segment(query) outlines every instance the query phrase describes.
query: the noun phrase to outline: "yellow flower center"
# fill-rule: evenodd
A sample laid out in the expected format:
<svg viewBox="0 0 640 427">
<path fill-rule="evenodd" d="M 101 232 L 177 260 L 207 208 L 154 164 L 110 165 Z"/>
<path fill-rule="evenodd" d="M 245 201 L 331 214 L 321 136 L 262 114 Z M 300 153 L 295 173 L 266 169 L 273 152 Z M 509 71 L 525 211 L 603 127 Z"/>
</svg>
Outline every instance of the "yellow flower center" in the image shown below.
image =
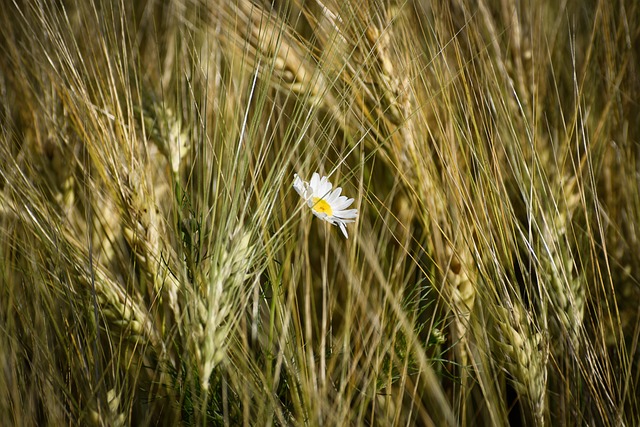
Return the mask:
<svg viewBox="0 0 640 427">
<path fill-rule="evenodd" d="M 332 216 L 333 212 L 331 206 L 323 199 L 318 198 L 313 196 L 312 201 L 313 205 L 312 208 L 315 212 L 319 213 L 323 213 L 327 215 L 328 216 Z"/>
</svg>

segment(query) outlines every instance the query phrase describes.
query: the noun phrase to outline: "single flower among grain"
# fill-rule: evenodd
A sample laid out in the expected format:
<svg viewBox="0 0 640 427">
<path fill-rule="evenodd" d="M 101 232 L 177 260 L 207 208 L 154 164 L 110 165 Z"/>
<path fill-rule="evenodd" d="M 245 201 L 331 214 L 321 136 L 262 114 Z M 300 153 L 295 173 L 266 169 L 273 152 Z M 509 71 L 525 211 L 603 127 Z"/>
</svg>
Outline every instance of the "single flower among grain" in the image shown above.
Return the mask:
<svg viewBox="0 0 640 427">
<path fill-rule="evenodd" d="M 339 227 L 343 234 L 348 238 L 346 227 L 347 223 L 355 222 L 358 213 L 357 209 L 347 209 L 355 200 L 341 195 L 342 189 L 339 187 L 332 191 L 333 186 L 326 176 L 320 177 L 318 173 L 313 173 L 310 182 L 303 181 L 297 174 L 294 174 L 294 179 L 293 186 L 296 191 L 306 202 L 311 209 L 313 214 L 319 218 Z"/>
</svg>

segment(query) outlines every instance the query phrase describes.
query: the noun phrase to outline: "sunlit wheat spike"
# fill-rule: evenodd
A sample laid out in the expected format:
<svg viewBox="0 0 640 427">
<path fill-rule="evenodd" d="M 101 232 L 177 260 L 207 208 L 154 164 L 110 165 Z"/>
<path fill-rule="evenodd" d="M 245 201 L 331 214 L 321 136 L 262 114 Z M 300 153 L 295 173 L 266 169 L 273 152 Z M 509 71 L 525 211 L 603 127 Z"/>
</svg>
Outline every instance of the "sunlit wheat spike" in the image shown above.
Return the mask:
<svg viewBox="0 0 640 427">
<path fill-rule="evenodd" d="M 248 261 L 253 256 L 254 248 L 251 242 L 251 235 L 239 230 L 208 264 L 208 271 L 196 279 L 197 287 L 191 290 L 189 297 L 193 299 L 186 307 L 185 327 L 190 331 L 189 340 L 189 347 L 197 364 L 202 387 L 207 390 L 212 372 L 225 358 L 226 350 L 229 345 L 230 335 L 238 318 L 237 307 L 246 304 L 245 296 L 249 294 L 250 289 L 245 289 L 249 265 Z"/>
<path fill-rule="evenodd" d="M 140 273 L 141 286 L 151 295 L 151 300 L 166 297 L 166 303 L 173 314 L 173 319 L 164 319 L 169 327 L 174 324 L 181 317 L 177 294 L 179 286 L 176 276 L 170 272 L 168 264 L 171 260 L 171 256 L 163 246 L 163 240 L 161 236 L 166 226 L 161 219 L 153 190 L 150 186 L 154 185 L 145 174 L 138 169 L 133 169 L 125 182 L 125 186 L 121 189 L 123 196 L 122 201 L 124 205 L 122 210 L 126 215 L 123 219 L 123 234 L 136 257 Z"/>
<path fill-rule="evenodd" d="M 309 17 L 316 26 L 316 33 L 323 44 L 324 51 L 320 60 L 324 70 L 330 75 L 337 74 L 344 84 L 345 93 L 352 92 L 362 111 L 371 114 L 375 111 L 375 118 L 389 121 L 391 125 L 397 126 L 407 118 L 400 104 L 405 96 L 402 84 L 405 79 L 400 77 L 394 63 L 394 58 L 391 54 L 395 9 L 380 2 L 366 2 L 364 6 L 356 3 L 327 1 L 319 3 L 320 15 Z"/>
<path fill-rule="evenodd" d="M 225 3 L 225 7 L 213 12 L 231 30 L 220 35 L 221 41 L 233 51 L 237 52 L 256 70 L 276 87 L 287 93 L 295 95 L 312 105 L 317 105 L 322 102 L 323 97 L 328 96 L 326 83 L 309 52 L 309 48 L 296 39 L 287 24 L 274 13 L 248 0 L 240 0 Z"/>
<path fill-rule="evenodd" d="M 106 399 L 107 403 L 106 407 L 99 410 L 92 409 L 90 413 L 89 417 L 93 424 L 97 426 L 108 425 L 116 427 L 126 426 L 127 416 L 126 412 L 120 409 L 121 399 L 121 394 L 114 388 L 112 388 L 107 391 Z"/>
<path fill-rule="evenodd" d="M 188 133 L 187 127 L 183 125 L 181 117 L 169 107 L 158 102 L 153 96 L 149 95 L 143 101 L 142 117 L 144 129 L 150 139 L 157 147 L 160 152 L 165 158 L 168 165 L 175 179 L 178 180 L 181 165 L 184 165 L 187 156 L 192 148 L 192 142 Z"/>
<path fill-rule="evenodd" d="M 496 307 L 497 325 L 500 336 L 497 343 L 503 354 L 506 369 L 512 376 L 515 389 L 522 396 L 527 398 L 537 425 L 544 425 L 546 409 L 547 365 L 549 348 L 545 338 L 542 333 L 536 329 L 535 323 L 528 314 L 518 304 L 509 308 L 503 307 Z"/>
<path fill-rule="evenodd" d="M 325 45 L 325 54 L 321 60 L 329 73 L 336 73 L 339 77 L 337 90 L 342 90 L 347 98 L 356 100 L 348 108 L 353 117 L 347 123 L 362 121 L 359 125 L 371 130 L 371 143 L 386 154 L 383 158 L 394 168 L 401 167 L 401 177 L 411 191 L 415 204 L 424 207 L 420 215 L 426 232 L 430 233 L 440 270 L 445 279 L 444 295 L 453 314 L 454 336 L 462 365 L 468 362 L 466 333 L 474 304 L 477 273 L 469 242 L 459 236 L 452 220 L 456 208 L 446 204 L 448 190 L 440 185 L 431 152 L 423 147 L 429 142 L 432 123 L 419 122 L 424 117 L 416 114 L 427 102 L 418 96 L 425 92 L 415 88 L 416 83 L 422 83 L 423 77 L 411 74 L 415 70 L 412 58 L 395 47 L 393 43 L 404 43 L 400 38 L 412 33 L 407 28 L 407 11 L 382 2 L 370 1 L 363 7 L 351 2 L 320 2 L 321 16 L 314 21 L 319 38 Z M 454 151 L 458 150 L 455 133 L 451 132 L 440 136 L 449 141 Z M 434 219 L 440 226 L 433 230 Z M 446 114 L 444 110 L 436 113 Z M 340 59 L 328 57 L 333 55 Z"/>
<path fill-rule="evenodd" d="M 467 332 L 475 303 L 476 295 L 476 289 L 475 289 L 477 277 L 474 276 L 475 267 L 469 251 L 458 253 L 453 253 L 450 246 L 447 251 L 450 255 L 446 277 L 446 294 L 450 297 L 450 301 L 453 314 L 454 339 L 461 363 L 465 367 L 469 362 L 469 356 L 467 348 L 468 342 Z"/>
<path fill-rule="evenodd" d="M 110 278 L 101 268 L 97 267 L 94 272 L 94 279 L 91 278 L 91 274 L 87 272 L 79 272 L 79 277 L 85 287 L 84 292 L 90 292 L 90 288 L 95 284 L 96 295 L 101 311 L 111 326 L 122 333 L 124 338 L 134 344 L 140 340 L 151 345 L 150 347 L 158 355 L 162 355 L 164 351 L 164 345 L 149 313 L 145 308 L 144 302 L 137 296 L 128 295 L 122 288 L 120 284 Z"/>
<path fill-rule="evenodd" d="M 364 125 L 372 133 L 374 144 L 383 142 L 398 129 L 402 130 L 409 112 L 405 111 L 407 94 L 406 76 L 400 77 L 394 65 L 398 58 L 391 55 L 391 48 L 395 9 L 380 2 L 368 2 L 363 5 L 350 2 L 339 2 L 327 1 L 318 3 L 318 14 L 309 14 L 308 18 L 314 27 L 315 34 L 323 47 L 318 61 L 320 67 L 330 80 L 336 82 L 332 89 L 336 94 L 333 98 L 325 100 L 325 105 L 338 121 L 353 130 Z M 336 100 L 344 100 L 345 104 L 335 104 Z M 404 133 L 404 138 L 410 137 L 410 133 Z M 411 140 L 406 140 L 402 144 L 409 144 Z"/>
<path fill-rule="evenodd" d="M 548 279 L 548 296 L 551 303 L 552 311 L 548 314 L 553 318 L 551 324 L 556 330 L 556 337 L 566 336 L 574 351 L 579 351 L 585 304 L 585 286 L 583 274 L 576 270 L 575 265 L 571 252 L 572 241 L 574 241 L 573 218 L 582 204 L 578 188 L 578 180 L 574 177 L 560 178 L 555 195 L 554 202 L 542 215 L 541 226 L 542 251 L 541 255 L 542 269 Z M 562 347 L 559 341 L 558 348 Z"/>
<path fill-rule="evenodd" d="M 440 230 L 431 230 L 440 269 L 446 279 L 444 291 L 453 313 L 455 336 L 462 364 L 467 365 L 466 332 L 475 301 L 476 272 L 474 262 L 468 242 L 456 235 L 451 212 L 456 208 L 445 205 L 447 190 L 438 185 L 433 166 L 426 164 L 430 162 L 428 150 L 419 147 L 419 141 L 428 137 L 420 134 L 422 128 L 428 130 L 430 124 L 418 123 L 415 113 L 423 101 L 416 95 L 422 92 L 413 90 L 411 78 L 406 76 L 412 69 L 411 59 L 404 56 L 392 55 L 392 42 L 401 36 L 395 32 L 404 21 L 402 14 L 397 9 L 371 1 L 368 14 L 361 9 L 353 8 L 358 19 L 350 21 L 359 26 L 346 31 L 353 33 L 362 32 L 355 51 L 362 57 L 365 65 L 354 71 L 353 80 L 357 82 L 369 98 L 361 107 L 367 112 L 367 104 L 376 106 L 377 112 L 369 116 L 380 135 L 390 145 L 391 161 L 394 165 L 402 165 L 403 177 L 414 190 L 414 194 L 430 213 L 431 218 L 423 216 L 427 230 L 431 229 L 433 217 L 440 223 Z M 383 120 L 385 126 L 376 126 L 378 120 Z M 441 137 L 454 139 L 456 135 L 444 135 Z M 456 151 L 455 141 L 451 141 Z"/>
</svg>

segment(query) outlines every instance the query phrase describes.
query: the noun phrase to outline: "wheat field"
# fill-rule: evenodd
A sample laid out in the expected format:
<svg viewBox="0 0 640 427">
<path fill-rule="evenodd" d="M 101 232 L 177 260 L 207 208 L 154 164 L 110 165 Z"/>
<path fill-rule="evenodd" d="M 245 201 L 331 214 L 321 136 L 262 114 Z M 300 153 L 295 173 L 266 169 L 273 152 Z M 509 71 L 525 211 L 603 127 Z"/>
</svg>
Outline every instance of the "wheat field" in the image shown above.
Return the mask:
<svg viewBox="0 0 640 427">
<path fill-rule="evenodd" d="M 640 5 L 635 0 L 474 0 L 421 1 L 417 0 L 135 0 L 7 0 L 0 17 L 0 424 L 22 426 L 228 426 L 634 426 L 640 423 Z M 354 201 L 355 221 L 334 227 L 293 183 L 296 176 L 307 182 L 317 172 Z"/>
</svg>

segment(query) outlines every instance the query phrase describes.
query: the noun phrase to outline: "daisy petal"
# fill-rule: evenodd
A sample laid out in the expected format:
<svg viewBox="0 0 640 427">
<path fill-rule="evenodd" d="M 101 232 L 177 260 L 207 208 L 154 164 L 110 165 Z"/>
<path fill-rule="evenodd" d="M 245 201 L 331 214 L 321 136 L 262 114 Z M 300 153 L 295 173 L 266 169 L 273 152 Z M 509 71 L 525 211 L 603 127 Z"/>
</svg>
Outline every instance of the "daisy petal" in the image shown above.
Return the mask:
<svg viewBox="0 0 640 427">
<path fill-rule="evenodd" d="M 302 197 L 306 197 L 306 189 L 305 184 L 300 178 L 297 174 L 294 174 L 294 178 L 293 187 L 298 194 Z"/>
<path fill-rule="evenodd" d="M 312 174 L 312 178 L 308 184 L 295 173 L 294 178 L 293 186 L 296 191 L 305 201 L 315 216 L 335 226 L 338 226 L 346 238 L 348 238 L 346 224 L 354 222 L 358 214 L 358 209 L 346 209 L 354 202 L 354 198 L 348 198 L 342 195 L 342 188 L 337 186 L 334 190 L 332 184 L 327 176 L 320 176 L 317 172 Z"/>
<path fill-rule="evenodd" d="M 342 222 L 341 221 L 338 225 L 344 235 L 346 239 L 348 239 L 348 235 L 345 224 Z"/>
<path fill-rule="evenodd" d="M 328 202 L 332 202 L 339 201 L 341 192 L 342 191 L 341 187 L 337 187 L 337 188 L 330 193 L 330 194 L 326 199 Z"/>
<path fill-rule="evenodd" d="M 320 182 L 320 178 L 318 173 L 313 173 L 312 177 L 309 183 L 310 186 L 312 190 L 315 190 L 318 186 Z"/>
</svg>

